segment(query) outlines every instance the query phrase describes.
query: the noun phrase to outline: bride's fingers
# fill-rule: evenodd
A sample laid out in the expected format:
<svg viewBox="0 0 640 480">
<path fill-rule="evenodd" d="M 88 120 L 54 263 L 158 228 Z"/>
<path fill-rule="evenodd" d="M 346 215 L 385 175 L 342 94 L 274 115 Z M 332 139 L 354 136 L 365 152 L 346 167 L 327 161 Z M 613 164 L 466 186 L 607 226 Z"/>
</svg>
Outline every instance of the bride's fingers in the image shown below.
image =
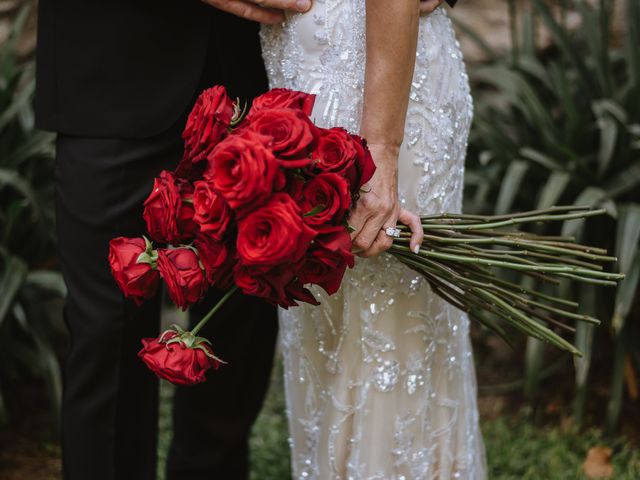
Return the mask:
<svg viewBox="0 0 640 480">
<path fill-rule="evenodd" d="M 357 254 L 361 257 L 367 258 L 370 257 L 374 257 L 382 253 L 387 250 L 392 246 L 393 242 L 393 238 L 389 236 L 385 233 L 384 229 L 380 229 L 375 239 L 369 247 L 365 250 Z"/>
<path fill-rule="evenodd" d="M 410 243 L 410 248 L 412 252 L 417 253 L 424 240 L 424 231 L 419 216 L 405 209 L 401 209 L 398 220 L 403 224 L 409 226 L 412 232 Z"/>
<path fill-rule="evenodd" d="M 380 230 L 382 224 L 382 220 L 375 217 L 370 217 L 366 222 L 362 228 L 357 234 L 353 240 L 353 250 L 359 254 L 370 249 L 370 248 L 376 239 Z"/>
</svg>

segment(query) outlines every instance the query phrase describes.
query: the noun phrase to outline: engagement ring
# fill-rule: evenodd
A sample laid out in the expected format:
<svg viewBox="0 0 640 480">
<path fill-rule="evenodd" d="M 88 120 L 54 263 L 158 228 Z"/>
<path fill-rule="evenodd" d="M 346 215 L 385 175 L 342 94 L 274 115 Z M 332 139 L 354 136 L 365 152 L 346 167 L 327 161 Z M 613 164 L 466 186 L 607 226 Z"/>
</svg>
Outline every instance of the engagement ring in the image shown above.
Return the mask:
<svg viewBox="0 0 640 480">
<path fill-rule="evenodd" d="M 399 238 L 401 233 L 399 229 L 395 227 L 386 227 L 384 230 L 386 235 L 390 237 L 397 238 Z"/>
</svg>

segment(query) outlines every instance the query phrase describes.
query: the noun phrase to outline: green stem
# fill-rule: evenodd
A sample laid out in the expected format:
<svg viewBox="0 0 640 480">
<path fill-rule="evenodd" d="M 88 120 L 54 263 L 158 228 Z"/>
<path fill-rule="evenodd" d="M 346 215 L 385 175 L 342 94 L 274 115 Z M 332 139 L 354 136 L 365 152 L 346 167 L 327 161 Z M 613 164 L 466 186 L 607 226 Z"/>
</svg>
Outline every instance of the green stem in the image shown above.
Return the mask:
<svg viewBox="0 0 640 480">
<path fill-rule="evenodd" d="M 216 304 L 198 323 L 190 332 L 196 337 L 198 333 L 215 314 L 230 297 L 237 291 L 238 287 L 234 285 L 234 286 L 227 291 L 224 295 Z"/>
</svg>

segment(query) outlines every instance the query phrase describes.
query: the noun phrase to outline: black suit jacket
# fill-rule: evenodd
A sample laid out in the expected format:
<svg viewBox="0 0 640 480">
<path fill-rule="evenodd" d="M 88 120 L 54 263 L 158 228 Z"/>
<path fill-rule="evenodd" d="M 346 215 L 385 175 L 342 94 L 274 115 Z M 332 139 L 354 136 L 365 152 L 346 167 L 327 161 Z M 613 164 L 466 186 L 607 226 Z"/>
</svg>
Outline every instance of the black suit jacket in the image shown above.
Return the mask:
<svg viewBox="0 0 640 480">
<path fill-rule="evenodd" d="M 135 138 L 151 136 L 161 132 L 173 125 L 193 102 L 205 72 L 209 69 L 212 81 L 234 86 L 243 95 L 243 84 L 254 83 L 265 76 L 259 50 L 258 25 L 222 13 L 196 0 L 40 0 L 37 59 L 36 119 L 40 128 L 72 135 L 95 137 Z"/>
</svg>

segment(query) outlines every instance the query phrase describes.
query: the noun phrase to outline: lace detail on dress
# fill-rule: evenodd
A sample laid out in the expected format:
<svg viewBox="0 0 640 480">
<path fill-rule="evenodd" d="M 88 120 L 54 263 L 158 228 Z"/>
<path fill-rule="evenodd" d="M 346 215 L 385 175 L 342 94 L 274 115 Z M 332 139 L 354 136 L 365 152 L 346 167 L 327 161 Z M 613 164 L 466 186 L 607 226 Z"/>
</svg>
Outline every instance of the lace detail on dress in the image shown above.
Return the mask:
<svg viewBox="0 0 640 480">
<path fill-rule="evenodd" d="M 356 267 L 347 273 L 340 291 L 330 298 L 320 289 L 312 289 L 322 306 L 314 307 L 306 305 L 281 312 L 281 346 L 283 351 L 294 477 L 299 479 L 404 480 L 442 480 L 453 478 L 480 480 L 486 477 L 482 441 L 478 425 L 475 376 L 466 315 L 434 296 L 425 280 L 387 254 L 375 259 L 358 261 Z M 404 205 L 421 213 L 460 210 L 466 145 L 472 114 L 472 104 L 462 56 L 447 15 L 442 8 L 428 18 L 421 19 L 419 42 L 403 145 L 399 161 L 399 192 Z M 317 93 L 314 120 L 321 126 L 342 126 L 357 132 L 361 120 L 365 57 L 365 0 L 316 0 L 310 13 L 288 17 L 285 25 L 262 28 L 263 53 L 272 87 L 284 87 Z"/>
</svg>

